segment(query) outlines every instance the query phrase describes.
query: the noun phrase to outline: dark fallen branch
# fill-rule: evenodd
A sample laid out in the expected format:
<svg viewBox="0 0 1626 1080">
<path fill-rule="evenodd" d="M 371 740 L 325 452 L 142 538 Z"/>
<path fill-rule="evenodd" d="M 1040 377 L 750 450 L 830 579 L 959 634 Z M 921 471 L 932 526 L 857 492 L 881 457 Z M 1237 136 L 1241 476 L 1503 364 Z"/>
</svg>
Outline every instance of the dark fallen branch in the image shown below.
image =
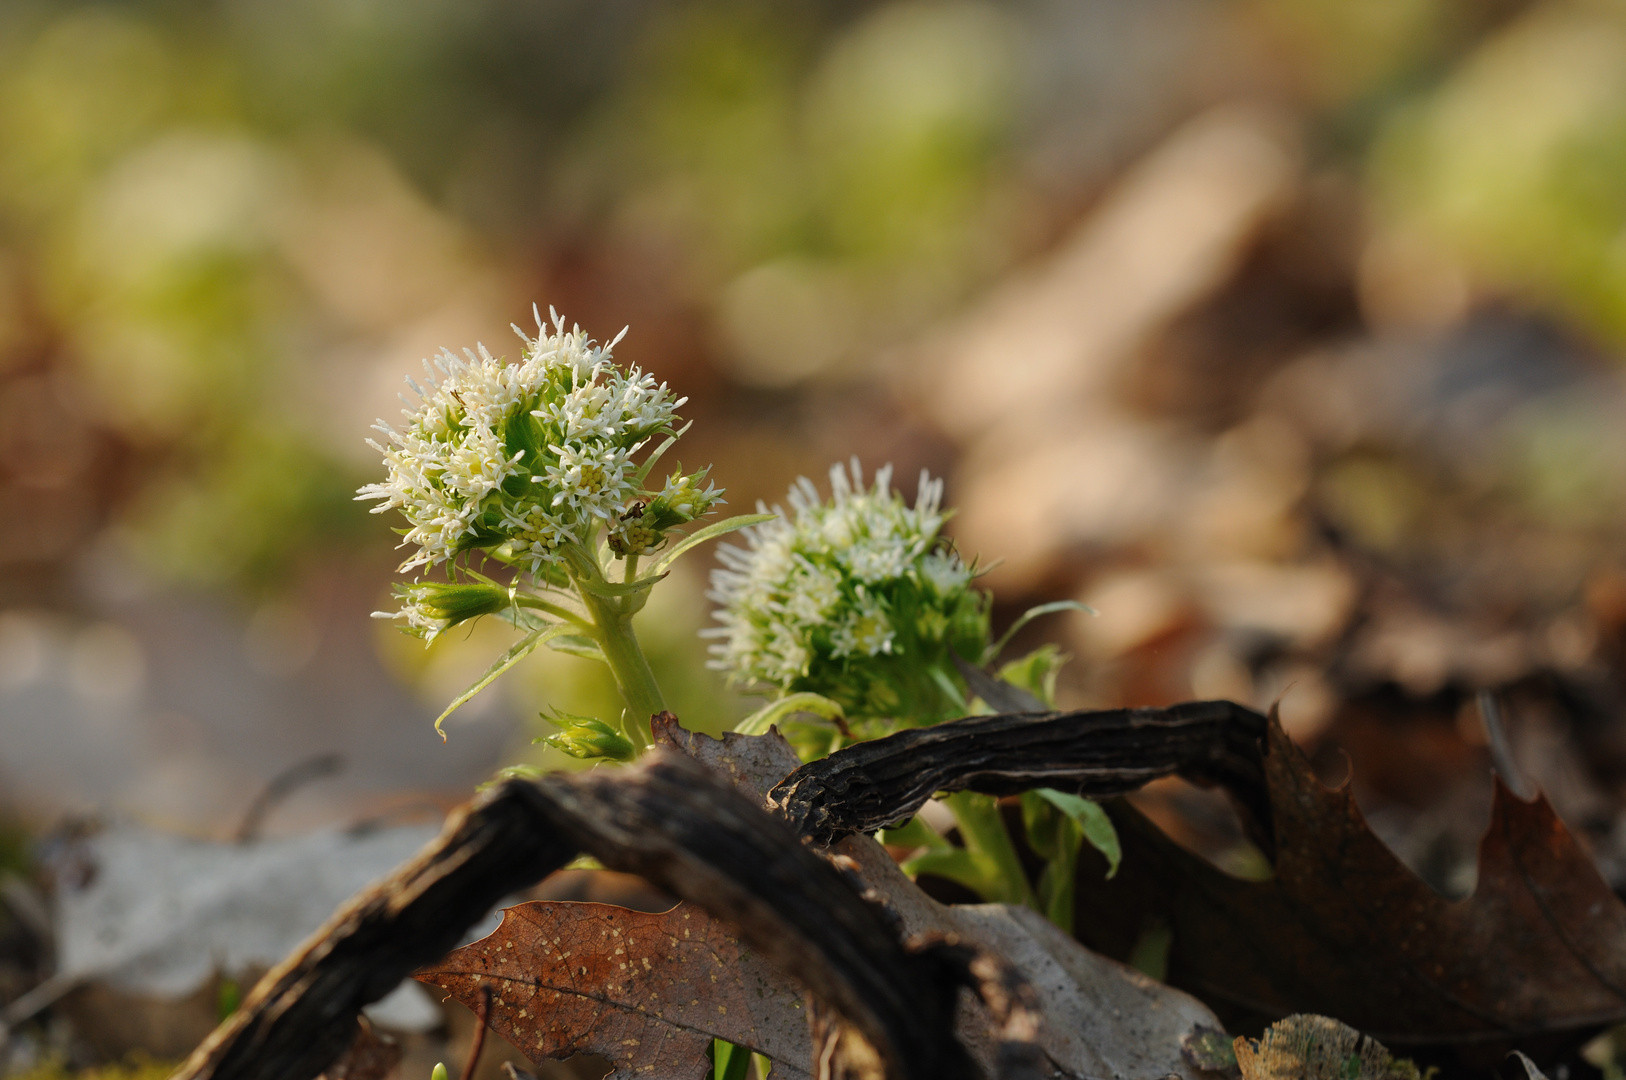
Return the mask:
<svg viewBox="0 0 1626 1080">
<path fill-rule="evenodd" d="M 1264 716 L 1228 701 L 1211 701 L 1152 708 L 1054 713 L 1021 713 L 967 718 L 851 746 L 798 769 L 770 791 L 769 798 L 798 831 L 825 844 L 854 833 L 868 833 L 908 818 L 937 792 L 967 790 L 1003 796 L 1046 786 L 1090 797 L 1120 796 L 1166 775 L 1177 774 L 1200 783 L 1224 785 L 1251 819 L 1261 843 L 1269 850 L 1269 804 L 1265 792 L 1261 744 L 1268 726 Z"/>
<path fill-rule="evenodd" d="M 583 851 L 616 870 L 631 871 L 737 927 L 740 939 L 804 985 L 817 1002 L 833 1075 L 954 1080 L 981 1074 L 953 1033 L 958 987 L 968 985 L 984 997 L 1001 1027 L 1001 1057 L 1009 1080 L 1031 1076 L 1033 1017 L 1026 988 L 1014 972 L 947 942 L 907 946 L 882 908 L 863 899 L 850 878 L 803 845 L 785 824 L 697 762 L 673 751 L 654 751 L 634 768 L 506 782 L 454 814 L 438 841 L 384 882 L 353 899 L 297 953 L 261 980 L 239 1011 L 194 1052 L 175 1080 L 310 1080 L 338 1057 L 354 1038 L 359 1008 L 382 997 L 412 970 L 438 958 L 501 897 L 544 876 Z"/>
</svg>

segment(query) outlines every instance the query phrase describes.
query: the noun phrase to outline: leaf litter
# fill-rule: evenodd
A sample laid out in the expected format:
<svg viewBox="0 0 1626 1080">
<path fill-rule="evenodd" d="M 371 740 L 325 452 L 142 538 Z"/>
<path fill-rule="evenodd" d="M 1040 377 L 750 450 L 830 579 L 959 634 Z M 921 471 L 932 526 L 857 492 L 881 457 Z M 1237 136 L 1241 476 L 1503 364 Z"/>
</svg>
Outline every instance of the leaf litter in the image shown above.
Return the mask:
<svg viewBox="0 0 1626 1080">
<path fill-rule="evenodd" d="M 478 1008 L 487 985 L 493 988 L 492 1026 L 538 1062 L 579 1053 L 599 1053 L 615 1062 L 614 1076 L 705 1076 L 705 1052 L 714 1036 L 766 1054 L 789 1076 L 803 1075 L 811 1054 L 800 988 L 743 947 L 726 927 L 686 904 L 656 916 L 597 905 L 534 902 L 509 911 L 500 930 L 417 975 L 421 981 L 441 986 L 471 1008 Z M 1198 1001 L 1114 961 L 1092 954 L 1033 911 L 998 904 L 944 906 L 917 889 L 873 838 L 852 835 L 830 849 L 834 861 L 861 881 L 868 897 L 888 907 L 911 939 L 937 938 L 977 945 L 1009 962 L 1032 987 L 1045 1022 L 1038 1036 L 1046 1075 L 1058 1077 L 1198 1077 L 1181 1053 L 1181 1040 L 1198 1028 L 1219 1023 Z M 690 754 L 757 800 L 801 763 L 777 732 L 766 736 L 725 735 L 720 741 L 685 731 L 674 721 L 656 722 L 656 741 Z M 997 1026 L 985 1006 L 966 994 L 956 1020 L 957 1032 L 990 1075 L 997 1075 Z"/>
</svg>

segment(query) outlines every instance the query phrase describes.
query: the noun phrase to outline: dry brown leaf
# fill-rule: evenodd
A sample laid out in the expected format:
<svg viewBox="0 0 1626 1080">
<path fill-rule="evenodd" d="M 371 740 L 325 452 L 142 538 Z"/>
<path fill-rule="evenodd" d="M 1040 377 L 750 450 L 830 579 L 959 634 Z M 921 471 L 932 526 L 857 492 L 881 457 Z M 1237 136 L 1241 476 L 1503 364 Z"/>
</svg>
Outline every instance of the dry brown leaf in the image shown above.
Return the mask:
<svg viewBox="0 0 1626 1080">
<path fill-rule="evenodd" d="M 1524 803 L 1498 784 L 1491 824 L 1480 846 L 1478 889 L 1465 901 L 1447 900 L 1409 870 L 1369 829 L 1348 786 L 1331 790 L 1317 780 L 1303 753 L 1272 723 L 1265 761 L 1275 849 L 1274 877 L 1266 882 L 1237 880 L 1176 845 L 1141 816 L 1124 807 L 1112 808 L 1123 844 L 1122 872 L 1110 883 L 1081 866 L 1077 924 L 1086 943 L 1109 952 L 1124 949 L 1149 919 L 1166 918 L 1174 931 L 1168 979 L 1210 1001 L 1268 1015 L 1307 1011 L 1338 1016 L 1390 1044 L 1472 1046 L 1487 1061 L 1498 1059 L 1513 1039 L 1549 1032 L 1578 1030 L 1626 1019 L 1626 910 L 1544 798 Z"/>
<path fill-rule="evenodd" d="M 1259 1040 L 1235 1039 L 1234 1049 L 1242 1080 L 1418 1080 L 1419 1072 L 1412 1062 L 1395 1059 L 1383 1045 L 1332 1018 L 1303 1014 L 1288 1017 L 1268 1028 Z"/>
<path fill-rule="evenodd" d="M 490 1026 L 536 1062 L 584 1053 L 603 1055 L 616 1065 L 612 1077 L 700 1078 L 706 1074 L 711 1040 L 718 1037 L 769 1056 L 790 1077 L 803 1076 L 812 1052 L 798 987 L 744 947 L 707 913 L 684 903 L 663 914 L 648 914 L 604 904 L 536 901 L 506 910 L 500 927 L 488 937 L 453 952 L 443 962 L 414 976 L 420 981 L 443 989 L 478 1013 L 485 986 L 493 989 Z"/>
</svg>

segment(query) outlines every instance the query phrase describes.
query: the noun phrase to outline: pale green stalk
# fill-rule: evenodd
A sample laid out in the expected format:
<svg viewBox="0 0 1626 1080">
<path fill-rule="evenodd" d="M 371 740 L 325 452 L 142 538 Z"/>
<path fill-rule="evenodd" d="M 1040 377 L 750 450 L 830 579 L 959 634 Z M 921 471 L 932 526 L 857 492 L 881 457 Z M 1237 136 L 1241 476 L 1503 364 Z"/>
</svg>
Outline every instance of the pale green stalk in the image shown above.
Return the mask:
<svg viewBox="0 0 1626 1080">
<path fill-rule="evenodd" d="M 1028 906 L 1041 911 L 1039 902 L 1028 882 L 994 796 L 966 791 L 948 795 L 944 801 L 953 814 L 967 852 L 988 871 L 981 891 L 986 901 Z"/>
<path fill-rule="evenodd" d="M 584 544 L 565 547 L 566 564 L 576 582 L 578 593 L 591 622 L 590 635 L 599 646 L 628 708 L 626 733 L 640 753 L 652 741 L 650 717 L 666 710 L 664 698 L 633 629 L 632 618 L 647 597 L 647 591 L 608 598 L 595 592 L 584 583 L 601 583 L 607 580 L 593 547 Z M 628 564 L 626 582 L 634 581 L 635 564 Z"/>
</svg>

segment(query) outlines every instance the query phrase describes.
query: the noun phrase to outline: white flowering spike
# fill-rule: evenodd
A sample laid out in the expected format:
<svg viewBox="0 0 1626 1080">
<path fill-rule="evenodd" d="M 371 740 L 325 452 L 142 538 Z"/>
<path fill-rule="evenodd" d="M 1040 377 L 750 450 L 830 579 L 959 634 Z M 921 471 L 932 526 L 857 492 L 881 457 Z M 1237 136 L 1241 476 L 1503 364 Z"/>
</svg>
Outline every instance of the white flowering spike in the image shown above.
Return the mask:
<svg viewBox="0 0 1626 1080">
<path fill-rule="evenodd" d="M 385 481 L 360 488 L 358 499 L 378 500 L 373 513 L 399 509 L 408 521 L 402 546 L 415 549 L 401 566 L 402 572 L 443 563 L 470 549 L 501 547 L 531 574 L 560 563 L 562 546 L 588 542 L 597 525 L 616 522 L 640 486 L 632 459 L 653 435 L 671 434 L 681 400 L 635 367 L 624 372 L 611 361 L 612 343 L 600 347 L 553 312 L 551 328 L 539 318 L 535 339 L 516 329 L 525 344 L 521 359 L 513 364 L 494 357 L 482 346 L 459 357 L 446 350 L 432 362 L 426 361 L 427 387 L 408 379 L 421 402 L 404 410 L 405 422 L 399 430 L 381 420 L 377 428 L 387 442 L 371 444 L 382 453 L 389 473 Z"/>
<path fill-rule="evenodd" d="M 720 626 L 704 632 L 715 639 L 713 666 L 727 672 L 731 681 L 771 692 L 813 692 L 838 701 L 850 717 L 881 717 L 913 723 L 936 722 L 964 705 L 943 688 L 959 683 L 950 652 L 975 662 L 988 642 L 986 596 L 970 587 L 973 575 L 940 535 L 946 516 L 941 508 L 942 484 L 922 472 L 913 506 L 890 488 L 891 467 L 881 468 L 867 489 L 856 458 L 848 468 L 838 465 L 830 470 L 831 498 L 825 501 L 811 482 L 800 478 L 789 492 L 790 516 L 776 506 L 777 519 L 745 531 L 746 547 L 722 545 L 711 593 Z"/>
</svg>

